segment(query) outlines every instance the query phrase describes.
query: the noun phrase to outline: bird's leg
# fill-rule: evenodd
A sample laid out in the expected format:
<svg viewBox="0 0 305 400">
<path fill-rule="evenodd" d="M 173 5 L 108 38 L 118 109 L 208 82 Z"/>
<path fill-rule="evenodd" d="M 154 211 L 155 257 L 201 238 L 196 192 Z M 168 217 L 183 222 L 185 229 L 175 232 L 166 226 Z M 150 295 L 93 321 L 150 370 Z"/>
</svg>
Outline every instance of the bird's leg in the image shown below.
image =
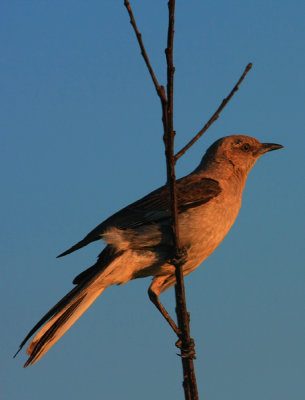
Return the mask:
<svg viewBox="0 0 305 400">
<path fill-rule="evenodd" d="M 181 357 L 184 358 L 196 359 L 194 347 L 194 340 L 190 338 L 190 343 L 185 347 L 183 346 L 182 333 L 168 313 L 160 301 L 158 295 L 154 292 L 152 288 L 150 287 L 148 291 L 149 298 L 161 313 L 176 334 L 177 334 L 178 338 L 177 342 L 175 344 L 181 351 Z M 188 316 L 189 318 L 189 313 Z"/>
<path fill-rule="evenodd" d="M 179 328 L 178 328 L 176 324 L 170 316 L 160 301 L 158 296 L 157 293 L 154 292 L 151 286 L 149 287 L 148 293 L 149 297 L 152 302 L 157 308 L 158 309 L 169 324 L 173 330 L 177 335 L 179 338 L 180 340 L 181 336 L 181 332 Z"/>
</svg>

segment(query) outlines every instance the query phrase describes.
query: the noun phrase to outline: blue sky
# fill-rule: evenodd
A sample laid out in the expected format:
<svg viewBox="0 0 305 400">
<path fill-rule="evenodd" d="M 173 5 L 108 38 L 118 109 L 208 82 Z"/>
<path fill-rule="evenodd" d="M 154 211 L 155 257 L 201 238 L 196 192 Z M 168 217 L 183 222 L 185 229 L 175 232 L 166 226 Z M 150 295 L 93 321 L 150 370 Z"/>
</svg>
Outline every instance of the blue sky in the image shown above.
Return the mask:
<svg viewBox="0 0 305 400">
<path fill-rule="evenodd" d="M 124 286 L 109 288 L 42 360 L 24 371 L 25 352 L 11 359 L 20 342 L 40 317 L 72 287 L 71 281 L 81 270 L 93 264 L 103 243 L 96 243 L 63 259 L 56 260 L 55 256 L 78 240 L 109 215 L 166 182 L 160 105 L 142 59 L 122 1 L 2 1 L 0 5 L 1 71 L 0 77 L 1 137 L 1 297 L 2 345 L 0 351 L 0 393 L 3 399 L 45 400 L 70 398 L 141 399 L 183 398 L 181 364 L 174 347 L 175 337 L 146 296 L 150 279 L 134 281 Z M 304 150 L 305 146 L 304 115 L 305 102 L 304 1 L 230 1 L 177 1 L 175 48 L 175 113 L 176 145 L 177 151 L 201 128 L 232 88 L 249 61 L 253 62 L 253 69 L 219 119 L 206 134 L 177 164 L 177 176 L 182 176 L 194 169 L 208 146 L 218 138 L 230 134 L 248 134 L 263 141 L 283 144 L 285 149 L 262 156 L 250 174 L 243 198 L 243 206 L 236 223 L 216 252 L 185 280 L 192 335 L 195 339 L 197 354 L 196 369 L 200 398 L 212 400 L 231 399 L 302 400 L 305 394 L 304 307 Z M 131 3 L 159 82 L 165 83 L 164 54 L 167 26 L 167 1 L 135 1 Z M 174 314 L 174 290 L 161 295 L 164 304 Z"/>
</svg>

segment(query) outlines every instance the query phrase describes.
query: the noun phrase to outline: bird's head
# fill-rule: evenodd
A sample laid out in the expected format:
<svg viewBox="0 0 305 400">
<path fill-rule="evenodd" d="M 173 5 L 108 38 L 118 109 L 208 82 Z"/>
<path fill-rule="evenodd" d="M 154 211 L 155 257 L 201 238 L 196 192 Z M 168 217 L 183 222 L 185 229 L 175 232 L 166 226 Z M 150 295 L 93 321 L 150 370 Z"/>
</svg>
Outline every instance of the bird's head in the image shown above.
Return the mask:
<svg viewBox="0 0 305 400">
<path fill-rule="evenodd" d="M 247 178 L 248 173 L 259 158 L 263 154 L 273 150 L 281 149 L 283 146 L 279 144 L 271 143 L 262 143 L 258 140 L 250 136 L 240 135 L 233 135 L 224 137 L 218 140 L 209 147 L 200 164 L 194 172 L 199 172 L 204 171 L 209 174 L 212 173 L 216 176 L 225 178 L 230 176 L 233 171 Z"/>
<path fill-rule="evenodd" d="M 242 135 L 231 135 L 217 140 L 207 151 L 202 161 L 201 165 L 205 168 L 213 165 L 214 169 L 218 164 L 219 168 L 229 169 L 233 169 L 247 175 L 259 157 L 263 154 L 270 151 L 282 148 L 282 145 L 271 143 L 262 143 L 253 137 Z"/>
</svg>

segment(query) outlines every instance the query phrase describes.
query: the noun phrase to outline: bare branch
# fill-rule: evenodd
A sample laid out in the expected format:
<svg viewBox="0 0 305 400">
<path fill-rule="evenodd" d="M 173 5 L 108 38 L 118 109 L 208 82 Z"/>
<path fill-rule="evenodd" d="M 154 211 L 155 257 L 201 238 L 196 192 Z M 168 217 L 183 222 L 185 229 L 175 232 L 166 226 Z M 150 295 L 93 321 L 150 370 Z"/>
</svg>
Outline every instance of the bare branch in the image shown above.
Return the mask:
<svg viewBox="0 0 305 400">
<path fill-rule="evenodd" d="M 174 141 L 175 133 L 173 129 L 173 102 L 174 80 L 174 75 L 175 69 L 173 63 L 173 53 L 174 31 L 174 22 L 175 0 L 170 0 L 168 3 L 169 15 L 168 28 L 167 47 L 165 50 L 167 65 L 167 123 L 164 127 L 164 136 L 163 136 L 165 147 L 167 170 L 167 182 L 170 188 L 171 198 L 171 220 L 174 243 L 174 251 L 177 256 L 180 249 L 180 245 L 178 225 L 178 212 L 176 192 L 175 162 L 174 149 Z"/>
<path fill-rule="evenodd" d="M 194 138 L 175 155 L 175 159 L 176 161 L 195 143 L 207 130 L 218 118 L 220 113 L 231 99 L 235 93 L 239 88 L 240 84 L 241 84 L 245 77 L 252 67 L 252 63 L 249 63 L 246 67 L 242 75 L 228 96 L 224 99 L 220 105 L 217 110 L 210 119 L 197 134 Z"/>
<path fill-rule="evenodd" d="M 150 61 L 143 43 L 142 36 L 137 27 L 136 23 L 130 4 L 128 0 L 124 0 L 124 4 L 128 12 L 130 18 L 130 22 L 135 32 L 141 51 L 141 53 L 143 57 L 151 77 L 153 81 L 154 85 L 159 97 L 160 97 L 161 101 L 166 101 L 166 98 L 164 90 L 162 90 L 162 86 L 160 86 L 153 70 Z"/>
<path fill-rule="evenodd" d="M 175 9 L 175 0 L 170 0 L 168 3 L 169 14 L 168 25 L 167 48 L 165 50 L 167 65 L 167 84 L 168 114 L 168 131 L 169 139 L 172 143 L 171 144 L 173 147 L 174 139 L 175 134 L 173 130 L 173 103 L 174 81 L 174 76 L 175 68 L 173 64 L 173 56 L 174 34 L 174 25 L 175 21 L 174 17 Z M 171 150 L 174 152 L 174 149 Z M 169 173 L 168 178 L 169 180 Z"/>
<path fill-rule="evenodd" d="M 137 27 L 135 19 L 133 14 L 132 9 L 128 0 L 124 0 L 124 4 L 126 8 L 130 18 L 130 22 L 133 28 L 135 33 L 141 50 L 141 54 L 145 62 L 153 82 L 157 93 L 159 97 L 161 102 L 162 112 L 162 121 L 164 128 L 164 134 L 166 129 L 168 116 L 167 114 L 168 107 L 166 95 L 165 91 L 164 86 L 160 85 L 157 79 L 152 67 L 142 39 L 142 36 Z"/>
<path fill-rule="evenodd" d="M 167 167 L 167 181 L 170 188 L 171 202 L 171 223 L 174 247 L 174 257 L 171 263 L 175 266 L 176 282 L 175 288 L 176 304 L 176 310 L 178 322 L 178 326 L 181 332 L 180 343 L 184 379 L 183 384 L 186 400 L 198 400 L 198 394 L 193 359 L 195 358 L 194 343 L 190 336 L 189 320 L 189 316 L 186 305 L 183 272 L 183 267 L 186 255 L 181 247 L 180 241 L 178 219 L 178 212 L 176 190 L 175 164 L 176 160 L 174 154 L 174 141 L 175 133 L 173 125 L 173 103 L 174 81 L 174 74 L 175 70 L 173 62 L 174 24 L 175 0 L 169 0 L 168 4 L 169 14 L 168 28 L 167 47 L 165 51 L 167 64 L 167 124 L 164 128 L 164 138 Z"/>
<path fill-rule="evenodd" d="M 175 266 L 176 276 L 175 294 L 176 296 L 176 310 L 178 322 L 178 329 L 160 302 L 157 296 L 153 292 L 149 293 L 151 299 L 175 332 L 179 338 L 179 346 L 181 353 L 184 380 L 183 384 L 186 400 L 198 400 L 198 395 L 193 360 L 195 358 L 194 343 L 190 336 L 189 319 L 185 299 L 185 293 L 182 268 L 185 262 L 185 256 L 184 249 L 181 249 L 179 237 L 178 216 L 178 212 L 176 190 L 175 166 L 176 160 L 174 153 L 174 141 L 175 133 L 173 125 L 173 108 L 174 74 L 175 70 L 173 62 L 174 24 L 175 0 L 169 0 L 168 4 L 169 14 L 167 43 L 167 47 L 165 51 L 167 64 L 167 98 L 164 87 L 159 85 L 150 63 L 148 56 L 143 44 L 142 37 L 137 27 L 129 2 L 124 0 L 124 4 L 130 17 L 130 21 L 136 34 L 141 52 L 153 81 L 162 106 L 162 119 L 164 130 L 163 138 L 165 147 L 167 170 L 167 183 L 170 189 L 171 207 L 171 224 L 174 247 L 174 255 L 171 263 Z"/>
</svg>

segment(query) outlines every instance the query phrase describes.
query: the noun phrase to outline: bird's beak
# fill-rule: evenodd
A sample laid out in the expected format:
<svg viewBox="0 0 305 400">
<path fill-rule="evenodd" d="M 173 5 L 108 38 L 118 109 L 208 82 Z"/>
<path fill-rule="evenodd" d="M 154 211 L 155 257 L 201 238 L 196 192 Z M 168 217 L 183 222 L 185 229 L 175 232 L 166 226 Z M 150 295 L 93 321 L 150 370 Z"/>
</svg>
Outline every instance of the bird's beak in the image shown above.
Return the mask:
<svg viewBox="0 0 305 400">
<path fill-rule="evenodd" d="M 275 150 L 283 148 L 285 146 L 279 145 L 281 144 L 269 143 L 262 143 L 262 145 L 261 152 L 264 153 Z"/>
</svg>

